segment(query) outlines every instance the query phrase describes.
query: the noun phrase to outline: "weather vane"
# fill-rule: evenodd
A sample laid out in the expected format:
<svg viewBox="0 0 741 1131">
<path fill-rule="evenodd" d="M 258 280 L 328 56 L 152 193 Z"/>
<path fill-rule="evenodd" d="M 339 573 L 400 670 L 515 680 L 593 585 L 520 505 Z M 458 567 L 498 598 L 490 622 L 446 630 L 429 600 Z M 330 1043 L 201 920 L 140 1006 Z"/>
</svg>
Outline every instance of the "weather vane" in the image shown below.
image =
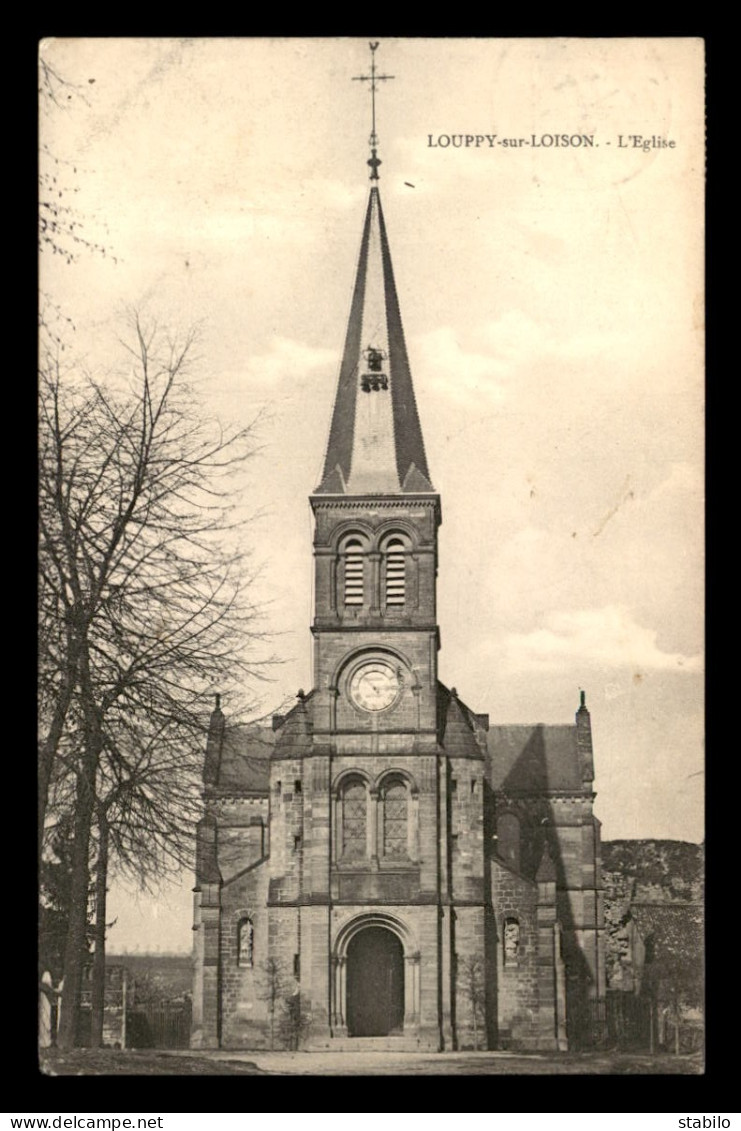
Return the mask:
<svg viewBox="0 0 741 1131">
<path fill-rule="evenodd" d="M 369 143 L 371 150 L 371 157 L 367 163 L 371 168 L 370 180 L 379 180 L 378 170 L 381 162 L 377 155 L 378 138 L 376 132 L 375 96 L 377 88 L 377 82 L 392 79 L 396 76 L 377 74 L 375 64 L 375 52 L 379 46 L 378 42 L 369 42 L 371 54 L 371 74 L 353 77 L 353 81 L 369 81 L 372 104 L 372 130 L 370 136 Z"/>
</svg>

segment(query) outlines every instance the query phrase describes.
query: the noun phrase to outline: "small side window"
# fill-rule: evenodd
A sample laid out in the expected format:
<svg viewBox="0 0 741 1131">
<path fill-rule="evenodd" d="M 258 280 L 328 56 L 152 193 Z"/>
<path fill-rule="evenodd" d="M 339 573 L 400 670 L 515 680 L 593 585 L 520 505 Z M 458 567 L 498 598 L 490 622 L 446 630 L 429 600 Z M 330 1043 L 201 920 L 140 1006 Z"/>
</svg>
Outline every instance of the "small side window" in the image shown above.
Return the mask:
<svg viewBox="0 0 741 1131">
<path fill-rule="evenodd" d="M 520 821 L 515 814 L 505 812 L 498 817 L 497 824 L 497 832 L 498 836 L 497 845 L 498 855 L 518 872 L 520 868 L 520 854 L 521 836 Z"/>
</svg>

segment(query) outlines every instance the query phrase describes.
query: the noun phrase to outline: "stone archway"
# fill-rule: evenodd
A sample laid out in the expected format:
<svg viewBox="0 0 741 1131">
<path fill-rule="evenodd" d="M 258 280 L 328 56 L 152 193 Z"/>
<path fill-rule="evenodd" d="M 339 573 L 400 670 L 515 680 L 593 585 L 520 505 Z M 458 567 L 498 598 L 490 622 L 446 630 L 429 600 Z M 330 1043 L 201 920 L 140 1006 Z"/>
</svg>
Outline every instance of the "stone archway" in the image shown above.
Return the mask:
<svg viewBox="0 0 741 1131">
<path fill-rule="evenodd" d="M 336 935 L 332 955 L 332 1031 L 335 1036 L 372 1037 L 416 1034 L 418 1029 L 420 1012 L 420 959 L 418 947 L 408 926 L 395 916 L 379 912 L 359 916 L 342 925 Z"/>
<path fill-rule="evenodd" d="M 397 935 L 384 926 L 368 926 L 354 935 L 348 946 L 347 961 L 347 1023 L 348 1037 L 365 1037 L 399 1035 L 404 1031 L 404 972 L 403 947 Z"/>
</svg>

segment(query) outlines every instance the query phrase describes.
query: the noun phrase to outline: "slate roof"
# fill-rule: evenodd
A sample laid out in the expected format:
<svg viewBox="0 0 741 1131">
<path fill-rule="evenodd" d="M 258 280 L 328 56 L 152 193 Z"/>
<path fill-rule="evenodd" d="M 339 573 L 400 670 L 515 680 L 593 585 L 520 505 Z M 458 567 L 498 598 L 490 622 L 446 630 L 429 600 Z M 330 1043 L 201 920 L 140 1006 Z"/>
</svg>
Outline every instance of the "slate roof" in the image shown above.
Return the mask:
<svg viewBox="0 0 741 1131">
<path fill-rule="evenodd" d="M 579 753 L 577 746 L 577 731 L 574 725 L 561 725 L 532 724 L 528 725 L 490 725 L 487 735 L 487 758 L 489 783 L 494 790 L 534 791 L 556 790 L 581 792 L 584 787 Z"/>
<path fill-rule="evenodd" d="M 306 695 L 302 695 L 292 709 L 282 718 L 276 732 L 273 758 L 297 758 L 311 754 L 313 739 L 313 716 L 311 702 L 313 691 Z"/>
<path fill-rule="evenodd" d="M 340 371 L 322 479 L 316 494 L 372 494 L 432 492 L 404 337 L 388 241 L 378 188 L 374 186 L 370 192 L 343 356 Z M 381 373 L 387 382 L 387 388 L 370 392 L 361 391 L 361 379 L 368 366 L 367 350 L 370 346 L 384 354 Z"/>
<path fill-rule="evenodd" d="M 493 790 L 535 792 L 554 790 L 579 792 L 588 787 L 582 780 L 576 727 L 572 725 L 489 725 L 488 716 L 475 713 L 450 689 L 438 681 L 438 740 L 451 756 L 486 760 L 488 781 Z M 220 711 L 214 712 L 207 761 L 211 765 L 206 782 L 216 790 L 269 794 L 269 759 L 301 757 L 311 751 L 313 726 L 311 701 L 313 692 L 297 702 L 275 729 L 260 724 L 229 726 Z"/>
<path fill-rule="evenodd" d="M 275 735 L 270 727 L 258 725 L 225 726 L 221 748 L 220 757 L 215 785 L 217 789 L 234 790 L 269 795 L 269 759 L 275 743 Z"/>
<path fill-rule="evenodd" d="M 483 760 L 485 747 L 485 731 L 488 720 L 486 716 L 475 715 L 459 698 L 454 690 L 450 690 L 438 680 L 437 688 L 438 740 L 450 756 Z"/>
</svg>

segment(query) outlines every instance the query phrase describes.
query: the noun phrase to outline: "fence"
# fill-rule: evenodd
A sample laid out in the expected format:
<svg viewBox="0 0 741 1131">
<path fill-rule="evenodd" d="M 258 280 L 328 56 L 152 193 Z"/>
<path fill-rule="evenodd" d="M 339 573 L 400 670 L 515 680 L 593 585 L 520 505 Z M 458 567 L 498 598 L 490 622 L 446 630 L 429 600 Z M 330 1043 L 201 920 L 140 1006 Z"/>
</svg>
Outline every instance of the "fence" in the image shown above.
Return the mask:
<svg viewBox="0 0 741 1131">
<path fill-rule="evenodd" d="M 617 991 L 608 994 L 605 1001 L 606 1009 L 607 1039 L 611 1046 L 623 1049 L 649 1050 L 651 1046 L 651 1036 L 652 1014 L 650 1000 L 631 993 Z"/>
<path fill-rule="evenodd" d="M 127 1012 L 127 1045 L 131 1048 L 189 1048 L 192 1008 L 190 1001 L 184 1002 L 164 1002 L 138 1007 Z"/>
<path fill-rule="evenodd" d="M 702 1051 L 704 1040 L 702 1021 L 682 1017 L 677 1021 L 670 1009 L 657 1007 L 648 997 L 619 991 L 608 991 L 605 1000 L 589 1000 L 573 1004 L 567 1020 L 570 1051 L 583 1051 L 596 1048 L 606 1048 L 646 1052 L 663 1051 L 681 1053 Z"/>
<path fill-rule="evenodd" d="M 605 1000 L 572 1000 L 567 1004 L 567 1032 L 570 1051 L 579 1051 L 606 1046 L 608 1041 L 607 1004 Z"/>
</svg>

